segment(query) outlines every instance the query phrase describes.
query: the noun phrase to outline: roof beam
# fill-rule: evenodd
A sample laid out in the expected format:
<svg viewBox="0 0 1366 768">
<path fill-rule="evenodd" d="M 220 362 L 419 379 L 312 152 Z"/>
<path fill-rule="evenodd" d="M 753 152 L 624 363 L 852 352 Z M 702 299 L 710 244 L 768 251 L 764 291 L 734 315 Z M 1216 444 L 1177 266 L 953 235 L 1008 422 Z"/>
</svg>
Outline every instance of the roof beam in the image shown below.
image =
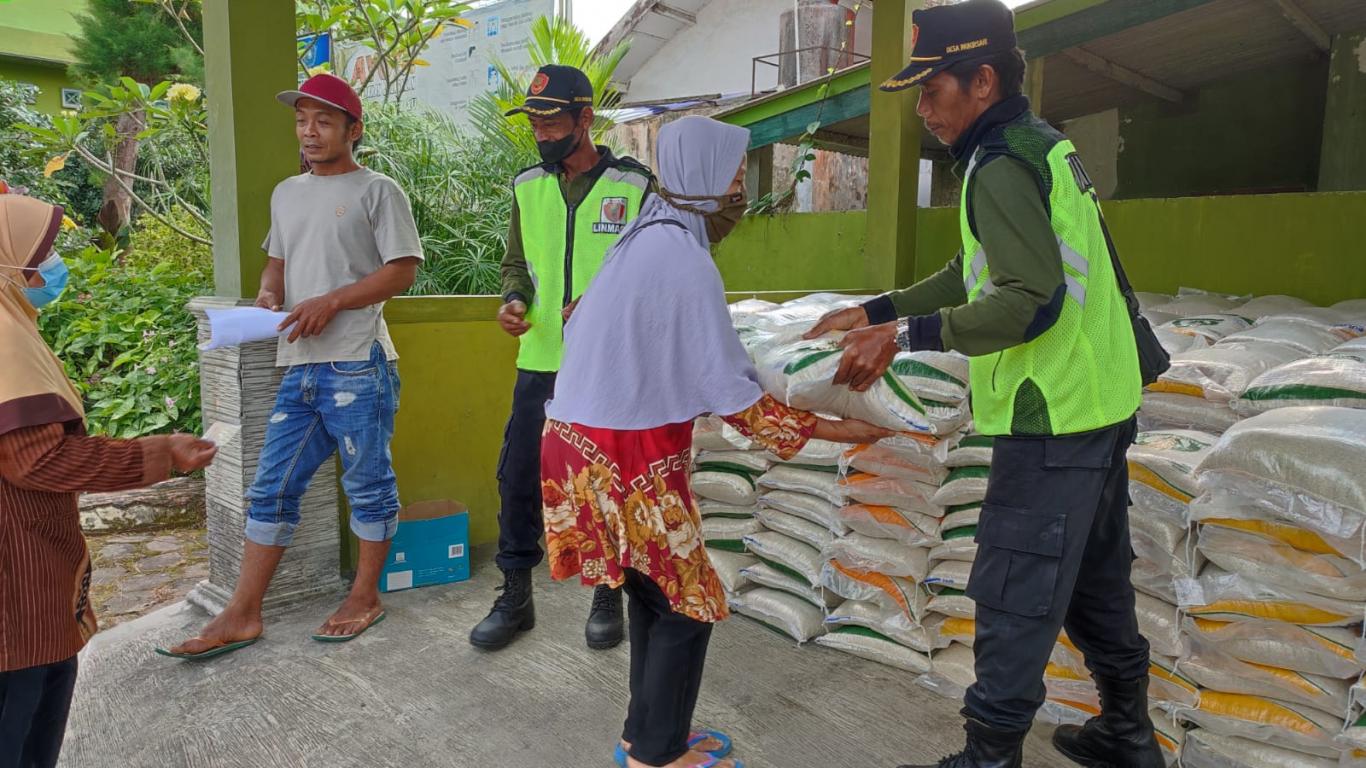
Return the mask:
<svg viewBox="0 0 1366 768">
<path fill-rule="evenodd" d="M 697 21 L 696 16 L 692 13 L 673 7 L 661 2 L 655 4 L 651 10 L 655 13 L 691 25 L 696 25 Z"/>
<path fill-rule="evenodd" d="M 1318 23 L 1296 4 L 1295 0 L 1271 0 L 1279 8 L 1283 15 L 1323 53 L 1331 52 L 1332 38 Z"/>
<path fill-rule="evenodd" d="M 1064 51 L 1062 55 L 1090 71 L 1107 78 L 1169 102 L 1179 103 L 1184 100 L 1185 94 L 1178 90 L 1130 69 L 1110 61 L 1081 47 L 1077 47 Z"/>
</svg>

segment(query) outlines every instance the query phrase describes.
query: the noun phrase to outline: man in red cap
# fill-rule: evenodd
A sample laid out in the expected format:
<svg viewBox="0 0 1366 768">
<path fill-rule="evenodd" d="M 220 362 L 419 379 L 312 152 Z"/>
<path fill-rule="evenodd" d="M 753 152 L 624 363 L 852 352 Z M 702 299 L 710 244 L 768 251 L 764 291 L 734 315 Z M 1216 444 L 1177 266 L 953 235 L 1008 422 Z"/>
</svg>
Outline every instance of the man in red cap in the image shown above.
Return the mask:
<svg viewBox="0 0 1366 768">
<path fill-rule="evenodd" d="M 384 302 L 410 288 L 424 254 L 406 195 L 391 178 L 357 165 L 353 153 L 363 133 L 361 100 L 344 80 L 322 73 L 276 98 L 294 109 L 296 132 L 309 171 L 279 183 L 271 198 L 271 229 L 263 246 L 269 255 L 255 305 L 290 312 L 282 324 L 276 365 L 287 368 L 268 427 L 255 481 L 247 493 L 249 507 L 241 574 L 229 605 L 195 637 L 163 654 L 199 660 L 251 644 L 262 632 L 261 608 L 266 589 L 300 521 L 300 500 L 318 467 L 339 452 L 343 469 L 342 484 L 352 509 L 351 528 L 361 541 L 357 575 L 350 595 L 313 637 L 320 642 L 342 642 L 356 637 L 384 618 L 378 591 L 379 576 L 396 529 L 399 499 L 390 450 L 399 390 L 395 353 L 382 312 Z"/>
</svg>

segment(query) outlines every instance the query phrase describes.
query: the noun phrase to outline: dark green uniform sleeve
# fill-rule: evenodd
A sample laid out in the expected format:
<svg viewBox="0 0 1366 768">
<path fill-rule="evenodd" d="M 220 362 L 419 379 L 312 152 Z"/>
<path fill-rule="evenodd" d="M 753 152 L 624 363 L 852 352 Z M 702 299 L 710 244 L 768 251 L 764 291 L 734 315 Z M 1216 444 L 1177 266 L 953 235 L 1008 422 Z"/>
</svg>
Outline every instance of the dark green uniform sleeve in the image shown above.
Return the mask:
<svg viewBox="0 0 1366 768">
<path fill-rule="evenodd" d="M 517 202 L 514 195 L 505 253 L 501 262 L 502 296 L 506 302 L 514 294 L 519 295 L 528 305 L 533 301 L 535 294 L 535 287 L 531 278 L 524 251 L 520 226 L 520 214 Z"/>
<path fill-rule="evenodd" d="M 977 234 L 984 250 L 990 280 L 995 290 L 970 303 L 941 310 L 943 346 L 973 357 L 995 353 L 1036 338 L 1056 322 L 1066 291 L 1060 249 L 1034 173 L 1020 161 L 1003 156 L 978 168 L 972 182 L 971 201 Z"/>
<path fill-rule="evenodd" d="M 963 276 L 962 255 L 961 250 L 945 267 L 931 276 L 906 289 L 888 295 L 899 317 L 929 314 L 946 307 L 954 307 L 966 303 L 967 299 Z"/>
</svg>

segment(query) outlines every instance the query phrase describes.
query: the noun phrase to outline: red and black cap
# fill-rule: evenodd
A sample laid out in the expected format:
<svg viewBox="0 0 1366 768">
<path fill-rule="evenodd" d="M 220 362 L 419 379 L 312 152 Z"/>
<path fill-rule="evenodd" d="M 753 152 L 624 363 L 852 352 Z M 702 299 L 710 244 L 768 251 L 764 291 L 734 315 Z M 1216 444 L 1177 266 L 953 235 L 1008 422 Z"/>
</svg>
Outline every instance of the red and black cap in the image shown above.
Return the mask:
<svg viewBox="0 0 1366 768">
<path fill-rule="evenodd" d="M 288 90 L 277 94 L 277 100 L 293 108 L 300 99 L 307 98 L 315 100 L 339 110 L 349 115 L 357 121 L 363 121 L 363 112 L 360 98 L 346 81 L 332 74 L 321 73 L 311 77 L 302 84 L 298 90 Z"/>
<path fill-rule="evenodd" d="M 968 0 L 960 3 L 913 11 L 913 36 L 910 63 L 905 69 L 879 86 L 884 91 L 899 91 L 917 86 L 951 66 L 1015 49 L 1018 44 L 1012 11 L 999 0 Z"/>
<path fill-rule="evenodd" d="M 553 116 L 568 110 L 575 110 L 592 106 L 594 97 L 593 87 L 587 75 L 577 68 L 561 65 L 547 65 L 540 68 L 530 83 L 525 101 L 522 105 L 507 112 L 506 116 L 521 114 L 546 117 Z"/>
</svg>

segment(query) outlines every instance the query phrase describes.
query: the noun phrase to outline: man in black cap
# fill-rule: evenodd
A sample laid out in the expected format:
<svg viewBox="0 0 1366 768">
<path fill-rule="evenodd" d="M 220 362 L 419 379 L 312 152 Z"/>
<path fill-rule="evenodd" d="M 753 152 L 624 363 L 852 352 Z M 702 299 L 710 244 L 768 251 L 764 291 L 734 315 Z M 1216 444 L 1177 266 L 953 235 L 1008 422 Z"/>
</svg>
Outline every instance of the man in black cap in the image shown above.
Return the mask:
<svg viewBox="0 0 1366 768">
<path fill-rule="evenodd" d="M 955 350 L 970 356 L 972 407 L 976 429 L 994 438 L 991 475 L 976 534 L 978 549 L 967 591 L 976 604 L 975 683 L 965 695 L 966 749 L 937 763 L 940 768 L 1016 768 L 1022 764 L 1023 741 L 1045 696 L 1043 675 L 1061 628 L 1083 653 L 1101 694 L 1102 713 L 1082 727 L 1059 727 L 1053 741 L 1061 752 L 1082 766 L 1165 767 L 1146 707 L 1150 648 L 1138 630 L 1130 571 L 1126 452 L 1133 439 L 1142 378 L 1128 286 L 1109 243 L 1091 182 L 1068 139 L 1034 115 L 1021 91 L 1026 62 L 1017 45 L 1012 12 L 998 0 L 970 0 L 914 12 L 911 65 L 881 86 L 889 92 L 921 86 L 917 111 L 930 131 L 950 148 L 964 185 L 960 213 L 963 250 L 944 270 L 914 286 L 826 316 L 808 336 L 848 329 L 836 381 L 863 391 L 880 377 L 898 351 Z"/>
<path fill-rule="evenodd" d="M 532 629 L 535 622 L 531 572 L 544 559 L 540 448 L 547 402 L 552 396 L 562 353 L 563 323 L 628 221 L 635 217 L 654 186 L 651 171 L 630 157 L 615 158 L 609 149 L 592 143 L 594 88 L 585 73 L 571 66 L 542 66 L 530 83 L 525 102 L 507 115 L 525 114 L 531 122 L 541 162 L 519 173 L 514 182 L 515 193 L 506 252 L 502 262 L 502 305 L 497 318 L 506 333 L 519 339 L 518 374 L 497 473 L 501 498 L 499 551 L 496 560 L 505 580 L 491 613 L 471 632 L 470 643 L 490 651 L 506 647 L 519 632 Z M 596 588 L 586 629 L 587 645 L 595 649 L 609 649 L 622 642 L 624 623 L 620 589 Z"/>
</svg>

